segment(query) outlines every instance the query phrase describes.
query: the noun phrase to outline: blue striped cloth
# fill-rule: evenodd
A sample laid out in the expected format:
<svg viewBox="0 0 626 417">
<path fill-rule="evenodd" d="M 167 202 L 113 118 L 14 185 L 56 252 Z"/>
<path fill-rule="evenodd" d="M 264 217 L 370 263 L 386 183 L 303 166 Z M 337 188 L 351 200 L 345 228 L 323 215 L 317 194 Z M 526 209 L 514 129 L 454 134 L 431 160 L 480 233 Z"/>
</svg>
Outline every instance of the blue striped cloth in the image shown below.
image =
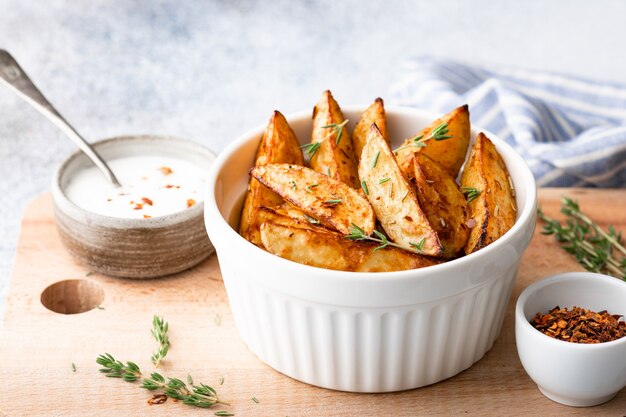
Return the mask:
<svg viewBox="0 0 626 417">
<path fill-rule="evenodd" d="M 413 106 L 445 113 L 462 104 L 469 104 L 472 123 L 494 133 L 514 147 L 525 159 L 535 176 L 538 186 L 567 187 L 626 187 L 626 86 L 597 82 L 550 73 L 508 68 L 486 68 L 464 65 L 453 61 L 430 58 L 421 58 L 407 63 L 406 77 L 394 87 L 392 96 L 398 104 Z"/>
</svg>

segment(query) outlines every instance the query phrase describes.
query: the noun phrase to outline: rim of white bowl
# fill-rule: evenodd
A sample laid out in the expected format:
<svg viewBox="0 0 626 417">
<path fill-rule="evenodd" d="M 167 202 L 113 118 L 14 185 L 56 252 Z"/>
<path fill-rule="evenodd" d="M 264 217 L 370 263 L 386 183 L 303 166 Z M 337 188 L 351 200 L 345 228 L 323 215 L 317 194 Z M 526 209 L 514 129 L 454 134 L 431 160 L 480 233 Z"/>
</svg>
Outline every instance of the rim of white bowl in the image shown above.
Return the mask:
<svg viewBox="0 0 626 417">
<path fill-rule="evenodd" d="M 470 263 L 481 257 L 486 257 L 491 253 L 508 244 L 517 234 L 522 233 L 522 228 L 528 226 L 536 211 L 537 189 L 533 174 L 521 156 L 508 144 L 490 131 L 477 127 L 472 127 L 471 132 L 483 132 L 494 142 L 499 152 L 504 151 L 510 159 L 515 160 L 522 173 L 519 178 L 513 179 L 517 188 L 518 183 L 526 185 L 528 194 L 525 202 L 513 227 L 496 241 L 485 247 L 471 254 L 439 264 L 417 269 L 389 272 L 358 272 L 333 270 L 306 265 L 294 262 L 269 253 L 244 239 L 228 223 L 219 210 L 215 197 L 215 186 L 218 175 L 227 159 L 236 152 L 239 147 L 253 138 L 260 139 L 267 125 L 264 123 L 242 134 L 219 154 L 210 171 L 207 192 L 205 196 L 205 225 L 219 228 L 210 232 L 215 234 L 214 240 L 218 240 L 223 233 L 233 238 L 241 239 L 244 250 L 252 251 L 257 255 L 293 268 L 304 268 L 309 271 L 350 282 L 359 281 L 379 282 L 392 280 L 397 281 L 409 281 L 416 280 L 434 273 L 441 273 L 459 266 L 463 263 Z M 385 106 L 386 114 L 394 113 L 417 116 L 427 117 L 434 120 L 442 116 L 441 114 L 417 108 L 402 106 Z M 289 123 L 292 119 L 311 118 L 311 111 L 307 110 L 289 114 L 285 117 Z M 341 106 L 345 112 L 363 112 L 368 106 L 356 105 Z"/>
<path fill-rule="evenodd" d="M 196 217 L 204 212 L 204 200 L 187 209 L 164 215 L 141 219 L 108 216 L 90 211 L 79 206 L 68 198 L 61 185 L 62 176 L 69 165 L 84 153 L 80 150 L 76 150 L 69 155 L 57 168 L 52 178 L 51 190 L 56 204 L 61 205 L 60 209 L 71 217 L 87 216 L 95 224 L 110 227 L 137 228 L 157 228 L 181 222 Z M 89 144 L 96 149 L 113 142 L 136 141 L 158 141 L 173 144 L 173 146 L 182 145 L 189 147 L 194 147 L 205 154 L 211 161 L 211 169 L 217 158 L 214 152 L 208 148 L 194 141 L 171 136 L 144 134 L 136 135 L 132 134 L 105 138 Z M 209 177 L 207 173 L 207 182 Z"/>
<path fill-rule="evenodd" d="M 561 283 L 565 284 L 571 281 L 571 285 L 575 285 L 575 281 L 585 281 L 596 282 L 600 285 L 604 285 L 614 287 L 621 287 L 626 290 L 626 282 L 617 278 L 602 274 L 592 272 L 582 271 L 580 272 L 567 272 L 549 276 L 533 283 L 523 290 L 516 303 L 515 312 L 515 320 L 524 323 L 524 327 L 544 337 L 544 342 L 549 343 L 553 343 L 565 349 L 602 349 L 626 343 L 626 337 L 607 342 L 597 343 L 574 343 L 556 339 L 544 334 L 538 330 L 534 328 L 526 318 L 523 311 L 527 301 L 531 297 L 546 286 L 556 283 Z"/>
</svg>

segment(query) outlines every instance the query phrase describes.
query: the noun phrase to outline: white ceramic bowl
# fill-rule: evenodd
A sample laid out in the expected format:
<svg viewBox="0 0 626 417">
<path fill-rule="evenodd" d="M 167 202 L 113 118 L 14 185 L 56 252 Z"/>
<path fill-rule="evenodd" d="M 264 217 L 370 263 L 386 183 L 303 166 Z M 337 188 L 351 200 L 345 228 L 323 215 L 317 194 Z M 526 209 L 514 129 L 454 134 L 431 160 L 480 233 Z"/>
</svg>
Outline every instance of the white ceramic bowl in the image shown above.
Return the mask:
<svg viewBox="0 0 626 417">
<path fill-rule="evenodd" d="M 542 280 L 531 285 L 522 292 L 517 302 L 515 314 L 516 343 L 520 359 L 527 373 L 545 396 L 559 403 L 578 407 L 598 405 L 612 399 L 626 384 L 626 338 L 598 344 L 583 344 L 567 342 L 551 338 L 532 327 L 530 321 L 538 311 L 544 314 L 556 306 L 572 308 L 576 306 L 596 311 L 606 310 L 611 314 L 626 314 L 626 282 L 604 275 L 587 272 L 576 272 L 557 275 Z"/>
<path fill-rule="evenodd" d="M 359 392 L 383 392 L 410 389 L 434 383 L 457 374 L 479 360 L 492 345 L 499 332 L 521 257 L 533 234 L 536 212 L 536 189 L 532 174 L 519 155 L 501 140 L 489 134 L 507 164 L 517 191 L 518 219 L 513 228 L 495 243 L 469 256 L 443 264 L 417 270 L 386 273 L 361 273 L 327 270 L 295 263 L 270 254 L 243 239 L 236 230 L 243 197 L 259 141 L 265 128 L 264 124 L 243 135 L 219 155 L 211 171 L 205 205 L 205 222 L 219 258 L 222 273 L 235 321 L 243 340 L 260 359 L 275 369 L 298 380 L 326 388 Z M 409 108 L 387 107 L 388 127 L 395 146 L 437 118 L 436 114 Z M 310 141 L 311 123 L 310 110 L 286 117 L 302 143 Z M 352 107 L 343 109 L 352 129 L 365 107 Z"/>
<path fill-rule="evenodd" d="M 167 215 L 144 219 L 128 219 L 106 216 L 89 211 L 73 203 L 65 194 L 65 189 L 77 171 L 93 165 L 82 152 L 77 151 L 65 160 L 58 169 L 52 181 L 52 191 L 57 229 L 62 241 L 69 252 L 90 270 L 113 276 L 127 278 L 152 278 L 176 273 L 194 266 L 209 256 L 214 251 L 207 235 L 203 217 L 203 201 L 188 209 Z M 112 138 L 96 142 L 93 146 L 105 160 L 138 155 L 165 156 L 183 159 L 208 170 L 215 158 L 210 150 L 193 142 L 170 137 L 139 135 Z"/>
</svg>

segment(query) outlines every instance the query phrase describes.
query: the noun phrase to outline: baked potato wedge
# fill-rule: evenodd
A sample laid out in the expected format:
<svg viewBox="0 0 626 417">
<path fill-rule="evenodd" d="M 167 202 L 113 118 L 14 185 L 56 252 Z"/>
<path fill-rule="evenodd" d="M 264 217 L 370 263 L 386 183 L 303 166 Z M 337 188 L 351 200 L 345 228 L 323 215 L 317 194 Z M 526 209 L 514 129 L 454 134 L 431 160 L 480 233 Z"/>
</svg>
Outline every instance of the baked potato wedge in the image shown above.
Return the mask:
<svg viewBox="0 0 626 417">
<path fill-rule="evenodd" d="M 284 116 L 279 111 L 274 111 L 258 147 L 254 165 L 259 166 L 271 163 L 286 163 L 303 165 L 304 163 L 298 140 Z M 264 206 L 271 207 L 282 203 L 283 199 L 274 192 L 261 184 L 251 176 L 249 181 L 248 188 L 240 219 L 239 232 L 244 238 L 257 245 L 261 245 L 257 219 L 259 207 Z"/>
<path fill-rule="evenodd" d="M 326 227 L 336 230 L 343 234 L 349 234 L 349 228 L 354 224 L 358 225 L 364 229 L 369 236 L 373 232 L 375 225 L 375 215 L 370 203 L 358 191 L 342 182 L 302 166 L 287 164 L 269 164 L 252 168 L 249 173 L 264 185 L 271 189 L 283 198 Z"/>
<path fill-rule="evenodd" d="M 469 238 L 464 250 L 467 255 L 488 245 L 496 240 L 512 227 L 516 219 L 516 202 L 507 167 L 491 141 L 481 132 L 477 137 L 468 160 L 461 177 L 461 189 L 468 197 L 469 216 L 475 223 L 471 230 Z"/>
<path fill-rule="evenodd" d="M 398 163 L 406 176 L 410 178 L 413 174 L 413 156 L 417 153 L 424 153 L 442 166 L 452 177 L 456 179 L 465 160 L 470 138 L 470 123 L 468 106 L 464 105 L 436 120 L 429 126 L 421 130 L 415 137 L 407 139 L 395 152 Z"/>
<path fill-rule="evenodd" d="M 338 104 L 332 96 L 331 92 L 327 90 L 314 108 L 313 113 L 312 139 L 310 144 L 304 147 L 306 153 L 309 158 L 309 165 L 316 171 L 355 188 L 359 187 L 357 171 L 352 139 L 345 122 L 344 117 Z"/>
<path fill-rule="evenodd" d="M 362 187 L 378 218 L 382 227 L 393 242 L 409 249 L 418 250 L 423 254 L 434 256 L 440 256 L 444 253 L 441 244 L 434 230 L 420 207 L 413 187 L 407 180 L 402 173 L 391 150 L 376 125 L 372 125 L 368 133 L 366 145 L 363 149 L 359 166 L 359 176 L 362 182 Z"/>
<path fill-rule="evenodd" d="M 270 253 L 295 262 L 316 267 L 335 270 L 362 272 L 385 272 L 414 269 L 437 264 L 437 261 L 418 254 L 391 247 L 375 250 L 378 245 L 370 242 L 349 241 L 340 234 L 319 227 L 303 226 L 295 220 L 287 218 L 266 220 L 260 227 L 260 233 L 264 248 Z M 294 223 L 289 226 L 289 220 Z"/>
<path fill-rule="evenodd" d="M 353 144 L 357 165 L 360 160 L 362 150 L 366 142 L 369 129 L 372 124 L 376 124 L 384 139 L 389 145 L 389 139 L 387 131 L 386 115 L 384 107 L 384 103 L 381 98 L 377 98 L 363 113 L 361 118 L 355 127 L 353 134 Z"/>
<path fill-rule="evenodd" d="M 414 176 L 413 183 L 416 188 L 418 201 L 430 224 L 437 234 L 444 249 L 444 257 L 449 258 L 455 257 L 464 247 L 468 239 L 470 230 L 466 224 L 468 219 L 467 214 L 468 210 L 466 200 L 453 178 L 439 164 L 423 153 L 417 153 L 414 157 Z"/>
</svg>

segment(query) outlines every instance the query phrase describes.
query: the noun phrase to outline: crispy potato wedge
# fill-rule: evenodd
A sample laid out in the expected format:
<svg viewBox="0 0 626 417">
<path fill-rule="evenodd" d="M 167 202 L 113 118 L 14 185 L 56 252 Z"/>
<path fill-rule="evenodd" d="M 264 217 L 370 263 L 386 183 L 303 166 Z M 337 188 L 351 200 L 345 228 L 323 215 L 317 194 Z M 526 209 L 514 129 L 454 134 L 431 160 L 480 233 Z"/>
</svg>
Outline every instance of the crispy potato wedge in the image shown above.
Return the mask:
<svg viewBox="0 0 626 417">
<path fill-rule="evenodd" d="M 420 206 L 413 187 L 403 175 L 395 159 L 393 154 L 376 125 L 371 125 L 359 166 L 359 175 L 368 199 L 373 207 L 377 217 L 388 236 L 396 243 L 409 248 L 417 246 L 423 254 L 434 256 L 441 256 L 443 251 L 440 241 Z"/>
<path fill-rule="evenodd" d="M 468 205 L 470 218 L 474 220 L 475 224 L 470 233 L 469 239 L 464 249 L 467 255 L 488 245 L 496 240 L 512 227 L 516 219 L 516 203 L 507 168 L 493 144 L 484 134 L 480 133 L 477 137 L 469 158 L 461 177 L 461 190 L 472 197 L 476 192 L 480 193 Z"/>
<path fill-rule="evenodd" d="M 444 248 L 444 257 L 450 258 L 456 256 L 464 247 L 468 239 L 470 230 L 466 224 L 468 219 L 467 214 L 468 210 L 466 200 L 453 178 L 439 164 L 423 153 L 416 153 L 414 159 L 414 177 L 413 182 L 417 191 L 417 196 L 420 206 L 440 240 Z"/>
<path fill-rule="evenodd" d="M 258 219 L 260 224 L 270 221 L 275 223 L 292 227 L 311 228 L 317 227 L 320 224 L 309 222 L 305 214 L 288 203 L 285 202 L 281 205 L 270 208 L 263 206 L 259 208 L 259 214 Z"/>
<path fill-rule="evenodd" d="M 302 211 L 289 202 L 284 202 L 277 206 L 272 207 L 271 210 L 275 213 L 279 215 L 288 217 L 305 223 L 316 224 L 320 224 L 320 222 Z M 263 209 L 270 210 L 270 208 L 262 208 Z"/>
<path fill-rule="evenodd" d="M 279 111 L 274 111 L 258 147 L 255 160 L 255 167 L 271 163 L 286 163 L 303 165 L 304 161 L 297 138 L 283 115 Z M 248 189 L 241 215 L 239 230 L 240 234 L 246 239 L 257 245 L 261 245 L 257 219 L 259 207 L 264 206 L 271 207 L 282 203 L 283 199 L 274 192 L 261 184 L 251 176 L 249 182 Z"/>
<path fill-rule="evenodd" d="M 456 179 L 465 160 L 470 138 L 470 123 L 468 106 L 464 105 L 456 109 L 436 120 L 429 126 L 423 129 L 413 138 L 406 139 L 400 148 L 396 152 L 396 158 L 404 174 L 408 177 L 413 176 L 413 156 L 417 153 L 424 153 L 443 167 L 452 177 Z M 432 132 L 443 124 L 447 124 L 448 131 L 444 136 L 451 136 L 450 138 L 437 141 L 431 137 Z M 423 137 L 419 142 L 426 146 L 415 146 L 414 138 Z"/>
<path fill-rule="evenodd" d="M 340 108 L 329 90 L 323 93 L 322 97 L 313 110 L 313 123 L 311 144 L 319 143 L 319 148 L 313 153 L 306 151 L 310 158 L 309 165 L 316 171 L 346 184 L 354 188 L 358 188 L 359 184 L 352 139 L 346 126 L 338 128 L 345 120 Z"/>
<path fill-rule="evenodd" d="M 323 225 L 344 234 L 350 234 L 349 229 L 353 223 L 363 228 L 369 236 L 373 231 L 375 226 L 375 215 L 370 203 L 356 190 L 342 182 L 329 177 L 302 166 L 287 164 L 269 164 L 251 169 L 250 174 L 260 182 L 274 191 L 286 200 Z"/>
<path fill-rule="evenodd" d="M 338 233 L 329 231 L 320 227 L 308 226 L 302 227 L 301 223 L 287 217 L 287 218 L 268 219 L 261 225 L 260 230 L 263 245 L 268 252 L 289 260 L 303 264 L 327 269 L 347 271 L 366 272 L 385 272 L 414 269 L 437 264 L 436 260 L 400 249 L 389 247 L 375 251 L 377 244 L 369 242 L 360 242 L 348 240 Z M 289 226 L 289 221 L 295 222 Z"/>
<path fill-rule="evenodd" d="M 363 113 L 361 118 L 355 127 L 353 134 L 353 143 L 355 155 L 357 163 L 360 161 L 362 150 L 366 143 L 368 131 L 372 124 L 376 124 L 384 139 L 389 145 L 389 139 L 387 130 L 386 115 L 384 107 L 384 103 L 381 98 L 377 98 Z"/>
</svg>

